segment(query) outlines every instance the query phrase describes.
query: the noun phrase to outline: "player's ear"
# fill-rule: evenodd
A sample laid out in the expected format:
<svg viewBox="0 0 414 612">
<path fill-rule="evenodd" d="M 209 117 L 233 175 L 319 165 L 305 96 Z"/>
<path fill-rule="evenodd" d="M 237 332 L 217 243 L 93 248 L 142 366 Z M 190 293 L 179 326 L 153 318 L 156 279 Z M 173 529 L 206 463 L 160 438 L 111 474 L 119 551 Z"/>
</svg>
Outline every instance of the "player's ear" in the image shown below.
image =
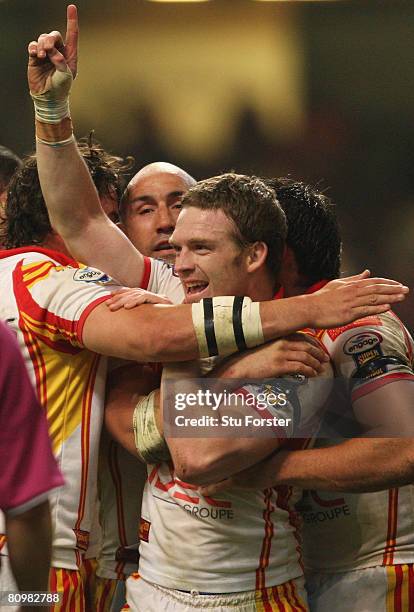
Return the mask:
<svg viewBox="0 0 414 612">
<path fill-rule="evenodd" d="M 267 244 L 261 241 L 258 241 L 249 246 L 249 249 L 247 261 L 248 272 L 254 272 L 261 267 L 265 265 L 266 260 L 268 253 L 268 249 Z"/>
</svg>

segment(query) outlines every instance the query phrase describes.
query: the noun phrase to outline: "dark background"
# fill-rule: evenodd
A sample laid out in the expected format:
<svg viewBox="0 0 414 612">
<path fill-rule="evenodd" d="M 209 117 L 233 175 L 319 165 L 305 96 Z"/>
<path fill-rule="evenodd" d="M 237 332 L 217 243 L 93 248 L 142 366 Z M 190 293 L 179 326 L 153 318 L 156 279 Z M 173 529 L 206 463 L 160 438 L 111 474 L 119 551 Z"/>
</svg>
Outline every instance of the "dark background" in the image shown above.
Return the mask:
<svg viewBox="0 0 414 612">
<path fill-rule="evenodd" d="M 80 74 L 70 103 L 78 137 L 92 129 L 107 148 L 120 155 L 135 155 L 137 168 L 150 161 L 167 160 L 182 166 L 199 179 L 230 169 L 267 176 L 288 174 L 324 187 L 336 203 L 344 237 L 344 273 L 355 273 L 368 266 L 375 275 L 394 277 L 414 288 L 414 174 L 413 170 L 414 120 L 414 3 L 402 0 L 342 2 L 260 2 L 252 0 L 212 0 L 202 3 L 155 3 L 144 0 L 78 0 L 81 30 Z M 27 43 L 43 32 L 65 28 L 65 2 L 58 0 L 0 0 L 0 54 L 1 62 L 0 143 L 22 155 L 33 150 L 33 111 L 27 92 L 25 74 Z M 413 330 L 414 326 L 414 300 L 412 296 L 396 311 Z"/>
</svg>

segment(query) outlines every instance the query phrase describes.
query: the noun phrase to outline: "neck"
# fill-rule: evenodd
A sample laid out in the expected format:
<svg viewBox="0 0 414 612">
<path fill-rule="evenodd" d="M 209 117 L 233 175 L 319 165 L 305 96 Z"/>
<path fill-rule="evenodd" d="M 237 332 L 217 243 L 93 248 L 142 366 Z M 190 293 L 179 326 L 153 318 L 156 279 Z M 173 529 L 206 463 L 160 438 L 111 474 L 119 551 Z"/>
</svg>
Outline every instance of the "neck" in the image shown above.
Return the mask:
<svg viewBox="0 0 414 612">
<path fill-rule="evenodd" d="M 253 301 L 266 301 L 271 300 L 277 291 L 280 286 L 279 284 L 275 286 L 274 280 L 272 281 L 266 273 L 265 275 L 261 275 L 252 280 L 250 288 L 247 294 Z"/>
<path fill-rule="evenodd" d="M 305 294 L 308 290 L 309 288 L 309 284 L 290 284 L 288 283 L 287 285 L 283 285 L 284 289 L 284 293 L 285 297 L 292 297 Z"/>
</svg>

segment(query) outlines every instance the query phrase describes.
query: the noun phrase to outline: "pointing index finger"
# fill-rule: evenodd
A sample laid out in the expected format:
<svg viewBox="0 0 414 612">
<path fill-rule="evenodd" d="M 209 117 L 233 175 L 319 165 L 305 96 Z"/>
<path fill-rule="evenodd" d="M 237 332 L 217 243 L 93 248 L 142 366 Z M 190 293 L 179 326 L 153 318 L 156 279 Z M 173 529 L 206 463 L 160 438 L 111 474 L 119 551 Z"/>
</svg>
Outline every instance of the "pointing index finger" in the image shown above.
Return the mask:
<svg viewBox="0 0 414 612">
<path fill-rule="evenodd" d="M 79 32 L 78 19 L 77 8 L 75 4 L 70 4 L 67 8 L 67 18 L 66 41 L 66 46 L 72 49 L 76 49 L 78 37 Z"/>
</svg>

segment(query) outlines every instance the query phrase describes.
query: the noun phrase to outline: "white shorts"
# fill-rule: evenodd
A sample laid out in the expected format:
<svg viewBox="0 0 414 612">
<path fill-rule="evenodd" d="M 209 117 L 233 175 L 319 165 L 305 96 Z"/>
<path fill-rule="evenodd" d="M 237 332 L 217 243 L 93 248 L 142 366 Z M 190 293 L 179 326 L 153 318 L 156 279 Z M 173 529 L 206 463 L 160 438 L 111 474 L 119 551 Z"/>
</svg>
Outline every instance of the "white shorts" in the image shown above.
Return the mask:
<svg viewBox="0 0 414 612">
<path fill-rule="evenodd" d="M 189 593 L 171 589 L 167 589 L 151 583 L 145 580 L 136 573 L 127 579 L 127 606 L 123 609 L 135 612 L 191 612 L 202 609 L 212 612 L 252 612 L 263 611 L 308 612 L 306 596 L 303 577 L 298 578 L 281 585 L 256 591 L 214 595 L 201 595 L 195 590 Z"/>
<path fill-rule="evenodd" d="M 309 605 L 311 612 L 414 612 L 414 564 L 405 565 L 380 566 L 341 573 L 326 573 L 306 572 L 306 586 L 308 594 Z"/>
</svg>

